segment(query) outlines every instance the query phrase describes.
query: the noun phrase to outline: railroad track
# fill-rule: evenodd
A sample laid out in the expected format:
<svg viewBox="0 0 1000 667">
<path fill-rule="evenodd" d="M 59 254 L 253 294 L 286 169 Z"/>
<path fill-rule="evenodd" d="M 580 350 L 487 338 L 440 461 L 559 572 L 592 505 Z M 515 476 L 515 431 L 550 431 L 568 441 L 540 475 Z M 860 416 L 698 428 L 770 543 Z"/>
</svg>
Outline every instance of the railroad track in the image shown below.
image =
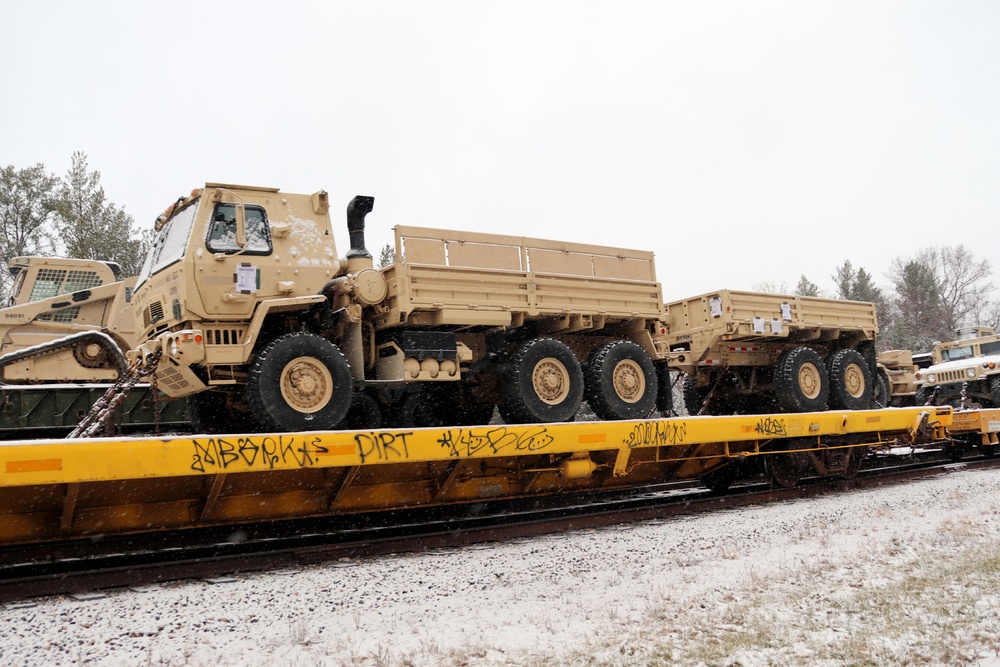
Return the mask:
<svg viewBox="0 0 1000 667">
<path fill-rule="evenodd" d="M 355 559 L 402 552 L 414 552 L 711 511 L 906 482 L 959 469 L 1000 467 L 1000 459 L 970 459 L 957 463 L 936 457 L 894 465 L 868 467 L 853 479 L 809 479 L 792 488 L 776 489 L 761 481 L 745 483 L 724 493 L 711 493 L 692 481 L 662 484 L 620 491 L 478 503 L 450 508 L 446 516 L 440 507 L 257 524 L 162 532 L 98 540 L 92 539 L 4 548 L 0 553 L 0 601 L 7 602 L 48 595 L 78 593 L 181 579 L 203 578 L 305 565 L 347 558 Z"/>
</svg>

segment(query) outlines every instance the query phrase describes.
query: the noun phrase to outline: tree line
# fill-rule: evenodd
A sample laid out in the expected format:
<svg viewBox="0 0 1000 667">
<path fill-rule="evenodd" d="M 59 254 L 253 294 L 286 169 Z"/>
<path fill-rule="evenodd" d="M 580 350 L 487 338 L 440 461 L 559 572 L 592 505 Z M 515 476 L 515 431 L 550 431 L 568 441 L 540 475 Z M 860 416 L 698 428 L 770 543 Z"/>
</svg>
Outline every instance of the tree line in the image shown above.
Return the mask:
<svg viewBox="0 0 1000 667">
<path fill-rule="evenodd" d="M 5 268 L 13 257 L 28 255 L 52 255 L 118 262 L 126 276 L 137 275 L 152 239 L 152 230 L 138 231 L 131 215 L 105 198 L 100 172 L 90 169 L 85 152 L 73 152 L 69 171 L 62 177 L 54 176 L 41 163 L 26 168 L 4 167 L 0 174 L 0 293 L 5 303 L 12 281 Z M 875 303 L 880 326 L 880 347 L 928 352 L 934 341 L 951 339 L 958 327 L 980 325 L 1000 328 L 1000 303 L 993 298 L 992 267 L 988 259 L 980 258 L 963 245 L 925 248 L 912 257 L 896 257 L 890 266 L 888 287 L 879 287 L 868 270 L 854 267 L 848 259 L 835 268 L 833 294 L 827 294 L 802 274 L 794 293 L 803 296 L 827 296 Z M 787 294 L 786 286 L 758 282 L 751 289 Z M 381 251 L 378 266 L 394 263 L 394 248 L 387 244 Z"/>
<path fill-rule="evenodd" d="M 863 268 L 856 269 L 848 259 L 836 267 L 831 279 L 834 285 L 833 294 L 827 294 L 805 276 L 801 276 L 794 293 L 803 296 L 827 296 L 875 303 L 880 328 L 879 345 L 881 349 L 907 349 L 917 352 L 930 351 L 935 341 L 953 340 L 958 328 L 970 326 L 989 326 L 995 329 L 1000 328 L 1000 302 L 994 298 L 994 287 L 991 281 L 992 267 L 988 259 L 976 257 L 974 253 L 963 245 L 924 248 L 912 256 L 898 256 L 892 260 L 888 273 L 889 286 L 878 286 L 870 273 Z M 783 292 L 788 291 L 769 283 L 759 283 L 752 287 L 760 291 Z"/>
<path fill-rule="evenodd" d="M 70 170 L 61 178 L 47 171 L 43 164 L 20 168 L 10 165 L 0 169 L 0 292 L 5 303 L 11 287 L 11 277 L 6 269 L 13 257 L 28 255 L 58 256 L 118 262 L 126 277 L 138 274 L 152 238 L 152 229 L 143 233 L 137 230 L 133 218 L 120 207 L 108 201 L 101 183 L 100 172 L 89 168 L 87 155 L 79 151 L 72 154 Z"/>
</svg>

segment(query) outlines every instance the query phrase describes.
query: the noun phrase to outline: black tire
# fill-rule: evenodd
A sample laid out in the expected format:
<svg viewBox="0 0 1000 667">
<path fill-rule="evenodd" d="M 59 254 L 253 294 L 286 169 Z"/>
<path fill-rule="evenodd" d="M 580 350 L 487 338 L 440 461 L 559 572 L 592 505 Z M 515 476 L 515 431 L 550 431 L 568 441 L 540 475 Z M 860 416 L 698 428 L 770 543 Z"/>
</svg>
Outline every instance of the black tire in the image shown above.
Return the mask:
<svg viewBox="0 0 1000 667">
<path fill-rule="evenodd" d="M 885 373 L 881 371 L 877 373 L 877 379 L 875 385 L 875 393 L 873 397 L 873 407 L 878 408 L 890 407 L 892 399 L 889 380 Z"/>
<path fill-rule="evenodd" d="M 826 409 L 830 391 L 828 373 L 825 365 L 817 352 L 807 347 L 797 347 L 784 352 L 779 356 L 775 365 L 774 378 L 775 397 L 781 409 L 788 412 L 804 412 L 821 411 Z"/>
<path fill-rule="evenodd" d="M 989 386 L 990 394 L 994 409 L 995 408 L 1000 408 L 1000 376 L 994 376 L 989 379 Z"/>
<path fill-rule="evenodd" d="M 685 408 L 689 416 L 695 416 L 700 414 L 710 414 L 708 406 L 705 406 L 705 412 L 703 413 L 702 409 L 706 397 L 708 393 L 708 388 L 696 386 L 694 377 L 689 376 L 684 379 L 682 386 L 682 394 Z"/>
<path fill-rule="evenodd" d="M 399 401 L 388 408 L 386 412 L 387 421 L 386 426 L 393 428 L 403 428 L 434 427 L 443 425 L 438 421 L 437 416 L 432 409 L 428 396 L 429 391 L 422 389 L 407 392 Z"/>
<path fill-rule="evenodd" d="M 251 365 L 247 386 L 247 398 L 253 412 L 266 428 L 278 431 L 332 430 L 344 419 L 351 405 L 353 380 L 347 360 L 334 344 L 317 335 L 297 332 L 278 337 L 261 351 Z"/>
<path fill-rule="evenodd" d="M 776 453 L 767 455 L 764 462 L 766 474 L 773 485 L 782 488 L 791 488 L 797 485 L 806 472 L 807 464 L 805 456 L 799 452 L 794 453 Z"/>
<path fill-rule="evenodd" d="M 362 392 L 357 392 L 352 397 L 350 406 L 344 419 L 336 427 L 343 430 L 375 430 L 381 428 L 384 422 L 382 409 L 378 401 L 369 394 Z"/>
<path fill-rule="evenodd" d="M 550 338 L 538 338 L 522 343 L 507 361 L 500 378 L 500 387 L 504 398 L 499 407 L 504 421 L 508 423 L 547 423 L 573 420 L 582 401 L 584 384 L 581 366 L 573 353 L 565 344 Z"/>
<path fill-rule="evenodd" d="M 924 406 L 928 404 L 929 398 L 931 393 L 926 386 L 917 387 L 914 397 L 914 406 Z"/>
<path fill-rule="evenodd" d="M 237 412 L 228 405 L 226 392 L 209 390 L 188 396 L 186 405 L 187 415 L 193 433 L 218 434 L 228 433 L 232 434 L 253 432 L 259 430 L 260 426 L 247 412 Z"/>
<path fill-rule="evenodd" d="M 605 344 L 594 351 L 584 372 L 584 383 L 587 403 L 597 416 L 605 420 L 642 419 L 649 416 L 656 406 L 658 387 L 656 370 L 650 358 L 642 348 L 632 341 L 622 340 Z"/>
<path fill-rule="evenodd" d="M 830 356 L 828 365 L 830 385 L 829 392 L 829 404 L 831 408 L 847 410 L 862 410 L 871 408 L 873 393 L 873 384 L 871 371 L 861 354 L 852 349 L 842 349 L 835 352 Z"/>
</svg>

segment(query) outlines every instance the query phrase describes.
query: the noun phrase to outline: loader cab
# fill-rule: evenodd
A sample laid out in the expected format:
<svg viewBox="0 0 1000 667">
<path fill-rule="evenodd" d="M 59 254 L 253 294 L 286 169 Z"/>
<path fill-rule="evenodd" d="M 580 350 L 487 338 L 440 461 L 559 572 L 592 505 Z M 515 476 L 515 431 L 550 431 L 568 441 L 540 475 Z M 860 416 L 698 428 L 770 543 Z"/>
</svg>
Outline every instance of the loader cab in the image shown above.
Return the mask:
<svg viewBox="0 0 1000 667">
<path fill-rule="evenodd" d="M 121 281 L 121 266 L 113 262 L 67 258 L 28 256 L 14 257 L 7 266 L 13 281 L 10 296 L 5 306 L 10 307 Z"/>
</svg>

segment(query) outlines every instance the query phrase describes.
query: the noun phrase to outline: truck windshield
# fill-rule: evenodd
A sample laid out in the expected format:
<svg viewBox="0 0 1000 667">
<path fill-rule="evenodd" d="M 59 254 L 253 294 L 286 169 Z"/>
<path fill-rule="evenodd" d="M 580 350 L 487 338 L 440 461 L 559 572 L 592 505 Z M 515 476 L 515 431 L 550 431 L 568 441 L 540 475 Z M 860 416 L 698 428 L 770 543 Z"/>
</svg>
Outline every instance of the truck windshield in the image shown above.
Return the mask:
<svg viewBox="0 0 1000 667">
<path fill-rule="evenodd" d="M 973 357 L 973 351 L 971 346 L 964 346 L 942 350 L 942 359 L 945 361 L 961 360 Z"/>
<path fill-rule="evenodd" d="M 196 201 L 172 217 L 158 233 L 148 254 L 136 284 L 136 289 L 150 276 L 183 258 L 193 226 L 199 203 Z"/>
</svg>

